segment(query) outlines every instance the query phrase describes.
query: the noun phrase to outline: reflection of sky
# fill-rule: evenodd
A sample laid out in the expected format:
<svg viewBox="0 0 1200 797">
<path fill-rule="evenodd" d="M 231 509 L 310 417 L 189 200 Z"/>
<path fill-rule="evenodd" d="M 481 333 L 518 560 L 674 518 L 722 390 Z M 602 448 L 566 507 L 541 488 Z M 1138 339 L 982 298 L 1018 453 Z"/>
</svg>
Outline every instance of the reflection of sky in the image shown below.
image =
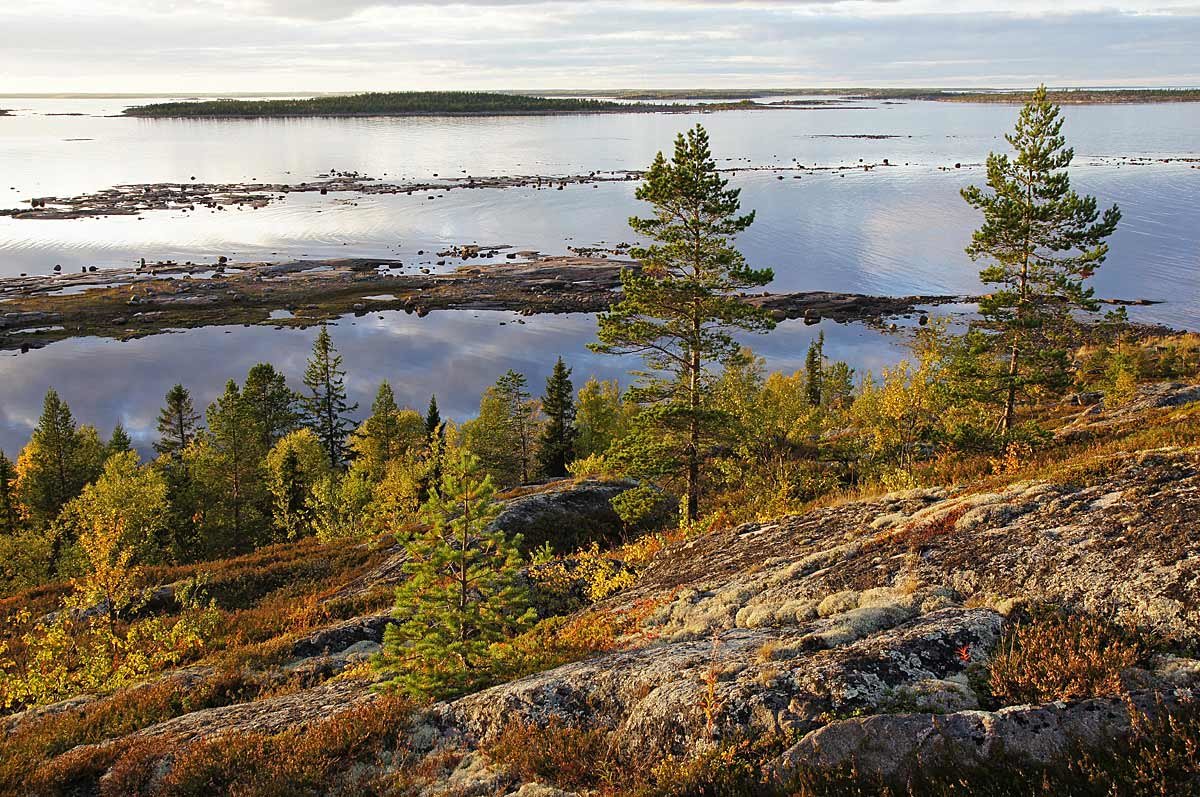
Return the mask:
<svg viewBox="0 0 1200 797">
<path fill-rule="evenodd" d="M 719 158 L 748 158 L 757 165 L 854 165 L 889 158 L 895 167 L 802 175 L 744 172 L 732 178 L 758 220 L 738 242 L 753 263 L 776 268 L 778 290 L 823 289 L 885 294 L 977 291 L 976 268 L 962 252 L 979 218 L 957 195 L 962 186 L 985 179 L 979 164 L 1012 122 L 1014 107 L 920 103 L 875 106 L 870 110 L 787 111 L 481 119 L 316 119 L 207 122 L 29 115 L 56 109 L 65 100 L 25 100 L 28 109 L 0 124 L 0 205 L 14 205 L 30 196 L 93 190 L 121 183 L 172 180 L 301 182 L 326 169 L 355 170 L 389 179 L 508 174 L 575 174 L 599 168 L 639 168 L 679 130 L 702 118 Z M 137 217 L 56 221 L 0 220 L 0 274 L 49 273 L 53 265 L 127 265 L 141 257 L 207 261 L 222 253 L 237 259 L 354 256 L 400 257 L 411 267 L 433 264 L 432 253 L 447 245 L 473 242 L 564 253 L 567 246 L 631 240 L 626 218 L 645 209 L 633 198 L 634 183 L 548 189 L 462 190 L 440 195 L 345 197 L 298 194 L 258 211 L 156 212 Z M 1179 105 L 1069 107 L 1067 131 L 1079 153 L 1076 186 L 1122 206 L 1126 216 L 1095 284 L 1102 295 L 1170 300 L 1168 305 L 1140 312 L 1142 318 L 1195 327 L 1200 316 L 1200 228 L 1195 223 L 1200 171 L 1185 164 L 1134 166 L 1093 165 L 1101 157 L 1141 154 L 1196 157 L 1194 131 L 1200 123 L 1200 103 Z M 884 134 L 900 136 L 876 141 L 827 135 Z M 72 108 L 103 103 L 110 113 L 112 100 L 71 100 Z"/>
<path fill-rule="evenodd" d="M 271 361 L 298 390 L 316 330 L 280 330 L 259 326 L 204 329 L 156 336 L 123 343 L 96 338 L 61 342 L 28 354 L 0 356 L 0 448 L 12 454 L 24 443 L 37 419 L 46 388 L 54 387 L 70 405 L 78 421 L 98 425 L 106 434 L 119 418 L 143 450 L 155 438 L 154 422 L 164 394 L 177 381 L 189 387 L 199 408 L 208 405 L 231 378 L 241 381 L 252 364 Z M 629 383 L 627 372 L 638 360 L 590 353 L 585 345 L 595 339 L 595 322 L 591 315 L 536 316 L 522 319 L 514 313 L 482 312 L 435 312 L 422 319 L 398 311 L 341 320 L 330 331 L 346 362 L 348 392 L 364 413 L 380 380 L 389 379 L 399 401 L 422 410 L 434 392 L 445 415 L 463 420 L 475 413 L 481 391 L 509 368 L 523 372 L 539 394 L 559 353 L 573 369 L 577 388 L 590 376 Z M 802 367 L 809 342 L 824 329 L 828 357 L 846 360 L 862 371 L 899 359 L 900 342 L 858 325 L 823 324 L 809 327 L 800 322 L 785 322 L 771 334 L 746 339 L 773 369 L 791 371 Z"/>
</svg>

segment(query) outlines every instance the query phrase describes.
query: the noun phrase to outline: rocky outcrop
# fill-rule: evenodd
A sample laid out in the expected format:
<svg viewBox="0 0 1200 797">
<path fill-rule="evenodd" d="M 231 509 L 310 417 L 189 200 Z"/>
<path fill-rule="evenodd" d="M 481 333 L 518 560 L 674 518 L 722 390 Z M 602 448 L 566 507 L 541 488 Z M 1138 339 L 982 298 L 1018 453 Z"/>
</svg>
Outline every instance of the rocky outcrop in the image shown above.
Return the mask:
<svg viewBox="0 0 1200 797">
<path fill-rule="evenodd" d="M 548 542 L 557 553 L 567 554 L 588 546 L 594 542 L 607 546 L 620 542 L 625 532 L 624 523 L 611 505 L 612 498 L 636 486 L 635 482 L 626 481 L 614 482 L 586 481 L 578 483 L 565 480 L 552 485 L 549 489 L 508 501 L 493 525 L 511 535 L 522 534 L 522 549 L 528 554 Z M 671 516 L 674 504 L 664 497 L 658 510 L 641 525 L 649 527 L 660 525 Z"/>
<path fill-rule="evenodd" d="M 819 621 L 790 627 L 731 630 L 708 639 L 659 642 L 560 667 L 460 699 L 438 709 L 438 724 L 461 735 L 472 744 L 485 743 L 499 735 L 508 724 L 520 720 L 544 725 L 552 720 L 578 727 L 611 729 L 631 753 L 646 755 L 689 752 L 702 742 L 735 734 L 804 732 L 823 725 L 830 717 L 877 710 L 893 705 L 924 706 L 940 711 L 977 707 L 977 700 L 967 682 L 966 671 L 972 658 L 961 651 L 990 651 L 997 642 L 1003 621 L 997 613 L 986 609 L 947 608 L 907 621 L 903 612 L 882 612 L 866 617 L 856 609 Z M 833 627 L 853 642 L 833 645 L 825 634 Z"/>
<path fill-rule="evenodd" d="M 1098 698 L 1071 703 L 1010 707 L 995 712 L 967 711 L 942 715 L 928 714 L 883 715 L 837 721 L 808 734 L 779 758 L 775 765 L 781 781 L 803 769 L 854 770 L 861 775 L 904 783 L 925 767 L 1033 767 L 1050 765 L 1087 752 L 1110 748 L 1115 741 L 1128 738 L 1133 730 L 1132 713 L 1142 722 L 1153 722 L 1169 712 L 1196 709 L 1190 691 L 1138 693 L 1124 698 Z"/>
<path fill-rule="evenodd" d="M 1137 625 L 1166 639 L 1191 640 L 1200 630 L 1200 455 L 1192 451 L 1163 450 L 1123 455 L 1106 455 L 1068 481 L 1019 483 L 993 491 L 911 490 L 764 523 L 755 523 L 695 538 L 652 563 L 621 601 L 668 600 L 657 617 L 667 634 L 699 636 L 724 628 L 787 624 L 826 614 L 837 606 L 870 606 L 882 589 L 926 590 L 930 601 L 963 599 L 1007 610 L 1016 601 L 1049 601 Z"/>
</svg>

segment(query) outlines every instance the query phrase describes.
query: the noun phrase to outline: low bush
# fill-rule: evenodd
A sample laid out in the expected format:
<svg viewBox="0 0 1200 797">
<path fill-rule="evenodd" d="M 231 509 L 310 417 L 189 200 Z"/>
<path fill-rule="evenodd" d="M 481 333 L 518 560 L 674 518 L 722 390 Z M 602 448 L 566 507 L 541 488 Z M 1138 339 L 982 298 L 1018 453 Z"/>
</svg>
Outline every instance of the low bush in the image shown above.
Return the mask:
<svg viewBox="0 0 1200 797">
<path fill-rule="evenodd" d="M 1100 620 L 1085 616 L 1047 615 L 1014 625 L 1006 633 L 988 667 L 988 683 L 993 697 L 1003 705 L 1034 704 L 1123 693 L 1121 674 L 1144 657 L 1143 649 L 1131 634 Z"/>
</svg>

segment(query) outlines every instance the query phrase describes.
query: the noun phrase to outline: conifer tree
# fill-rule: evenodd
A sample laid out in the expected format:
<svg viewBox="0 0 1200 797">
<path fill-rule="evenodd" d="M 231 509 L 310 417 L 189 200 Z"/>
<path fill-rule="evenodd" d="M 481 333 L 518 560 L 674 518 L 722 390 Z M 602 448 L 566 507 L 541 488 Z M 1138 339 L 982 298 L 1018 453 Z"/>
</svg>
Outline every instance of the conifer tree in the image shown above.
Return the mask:
<svg viewBox="0 0 1200 797">
<path fill-rule="evenodd" d="M 528 483 L 531 478 L 535 452 L 537 404 L 532 399 L 532 395 L 528 390 L 527 381 L 524 375 L 510 369 L 496 383 L 497 392 L 508 407 L 509 418 L 516 447 L 515 452 L 519 466 L 520 484 Z"/>
<path fill-rule="evenodd" d="M 201 474 L 210 501 L 216 511 L 209 513 L 218 524 L 218 529 L 210 529 L 225 539 L 208 539 L 208 544 L 243 550 L 253 547 L 262 528 L 263 507 L 267 504 L 263 474 L 265 453 L 260 448 L 260 436 L 251 423 L 238 385 L 230 379 L 223 394 L 206 410 L 208 430 L 204 438 Z"/>
<path fill-rule="evenodd" d="M 0 452 L 0 533 L 7 535 L 15 534 L 17 530 L 17 503 L 15 487 L 16 474 L 13 464 L 1 450 Z"/>
<path fill-rule="evenodd" d="M 329 465 L 323 448 L 314 433 L 308 429 L 301 429 L 288 434 L 275 445 L 267 456 L 266 464 L 275 525 L 284 539 L 294 539 L 313 532 L 314 511 L 310 503 L 310 496 L 314 488 L 329 472 Z"/>
<path fill-rule="evenodd" d="M 442 428 L 442 420 L 436 398 L 436 394 L 431 396 L 425 419 L 425 426 L 429 442 L 432 447 L 433 437 L 441 432 Z"/>
<path fill-rule="evenodd" d="M 435 492 L 442 479 L 442 470 L 445 448 L 446 425 L 441 416 L 435 395 L 432 395 L 425 418 L 425 426 L 427 437 L 428 477 L 423 483 L 420 492 L 422 499 L 426 498 L 431 492 Z"/>
<path fill-rule="evenodd" d="M 384 381 L 380 386 L 372 405 L 371 414 L 351 435 L 350 444 L 356 466 L 364 469 L 372 481 L 380 481 L 388 466 L 413 450 L 424 451 L 426 443 L 426 431 L 425 420 L 415 410 L 398 408 L 391 385 Z"/>
<path fill-rule="evenodd" d="M 655 242 L 631 252 L 642 268 L 622 271 L 622 299 L 599 318 L 599 342 L 590 346 L 598 352 L 641 355 L 648 369 L 630 395 L 647 409 L 641 416 L 664 433 L 680 437 L 678 460 L 686 481 L 686 517 L 692 521 L 698 517 L 703 438 L 715 419 L 705 400 L 712 380 L 706 366 L 730 361 L 740 350 L 730 330 L 759 332 L 773 329 L 774 323 L 767 313 L 740 300 L 735 293 L 770 283 L 773 271 L 750 269 L 732 241 L 752 224 L 755 213 L 740 215 L 739 189 L 730 189 L 712 159 L 707 132 L 700 125 L 677 138 L 671 162 L 658 153 L 636 195 L 653 206 L 653 216 L 628 220 L 633 230 Z"/>
<path fill-rule="evenodd" d="M 122 423 L 118 421 L 114 428 L 107 445 L 107 451 L 109 455 L 131 452 L 133 450 L 132 441 L 125 429 Z"/>
<path fill-rule="evenodd" d="M 36 520 L 47 524 L 56 517 L 66 502 L 78 495 L 83 486 L 97 476 L 103 460 L 102 445 L 91 427 L 77 428 L 70 407 L 50 388 L 45 396 L 42 414 L 29 442 L 18 461 L 18 490 L 21 501 Z"/>
<path fill-rule="evenodd" d="M 306 423 L 317 435 L 326 451 L 331 467 L 340 468 L 346 457 L 346 437 L 351 425 L 349 414 L 357 409 L 357 404 L 348 405 L 341 357 L 334 347 L 326 325 L 323 324 L 314 343 L 312 354 L 305 372 L 304 382 L 310 394 L 302 399 L 306 412 Z"/>
<path fill-rule="evenodd" d="M 520 580 L 519 534 L 511 538 L 491 524 L 498 512 L 491 478 L 484 475 L 478 459 L 464 451 L 448 459 L 442 485 L 421 510 L 430 529 L 407 542 L 409 559 L 404 568 L 408 577 L 397 590 L 395 616 L 399 622 L 386 628 L 381 663 L 396 687 L 418 696 L 447 696 L 473 687 L 487 676 L 491 646 L 532 623 L 537 614 L 530 608 L 528 589 Z"/>
<path fill-rule="evenodd" d="M 242 399 L 248 420 L 259 437 L 259 444 L 263 452 L 267 451 L 286 435 L 297 428 L 300 418 L 296 407 L 297 395 L 287 386 L 285 377 L 270 364 L 260 363 L 250 369 L 242 389 Z"/>
<path fill-rule="evenodd" d="M 157 423 L 157 428 L 161 439 L 153 445 L 158 454 L 179 455 L 195 436 L 200 416 L 195 410 L 189 391 L 181 384 L 177 384 L 168 391 L 165 398 L 166 404 L 160 411 Z"/>
<path fill-rule="evenodd" d="M 1067 382 L 1066 336 L 1074 309 L 1094 311 L 1098 306 L 1091 288 L 1083 284 L 1105 260 L 1108 252 L 1107 238 L 1113 234 L 1122 215 L 1116 205 L 1101 213 L 1093 196 L 1080 196 L 1071 189 L 1067 169 L 1075 156 L 1062 134 L 1061 108 L 1049 101 L 1044 84 L 1023 107 L 1013 132 L 1005 136 L 1016 157 L 993 153 L 987 158 L 987 191 L 974 185 L 961 191 L 965 200 L 983 214 L 983 222 L 966 251 L 973 260 L 986 262 L 979 279 L 995 289 L 978 305 L 986 326 L 996 333 L 996 343 L 1007 361 L 993 397 L 1003 406 L 998 426 L 1003 434 L 1013 429 L 1016 405 L 1034 389 L 1060 390 Z"/>
<path fill-rule="evenodd" d="M 545 475 L 553 477 L 566 476 L 566 467 L 575 457 L 575 440 L 576 436 L 575 419 L 574 388 L 570 378 L 571 371 L 560 356 L 555 363 L 551 376 L 547 378 L 545 394 L 542 399 L 542 409 L 548 420 L 542 431 L 538 453 L 539 467 Z"/>
<path fill-rule="evenodd" d="M 822 405 L 824 373 L 824 335 L 822 330 L 815 340 L 811 343 L 807 353 L 805 370 L 806 378 L 806 389 L 809 405 L 815 407 Z"/>
<path fill-rule="evenodd" d="M 70 407 L 50 388 L 45 396 L 42 414 L 29 442 L 21 453 L 15 467 L 17 472 L 16 489 L 18 500 L 31 520 L 37 525 L 48 526 L 56 519 L 66 503 L 77 496 L 86 484 L 98 476 L 104 460 L 104 447 L 94 429 L 89 426 L 77 428 Z M 48 564 L 49 574 L 56 575 L 62 548 L 68 542 L 61 533 L 54 533 Z"/>
</svg>

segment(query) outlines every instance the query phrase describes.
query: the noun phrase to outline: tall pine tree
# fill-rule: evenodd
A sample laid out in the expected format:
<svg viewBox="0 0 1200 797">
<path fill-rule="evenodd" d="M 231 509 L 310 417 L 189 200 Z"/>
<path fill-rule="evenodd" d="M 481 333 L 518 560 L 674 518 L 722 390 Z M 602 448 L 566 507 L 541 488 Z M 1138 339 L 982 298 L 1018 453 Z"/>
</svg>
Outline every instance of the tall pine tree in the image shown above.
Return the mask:
<svg viewBox="0 0 1200 797">
<path fill-rule="evenodd" d="M 769 314 L 740 300 L 735 293 L 770 283 L 773 271 L 750 269 L 732 241 L 752 224 L 755 213 L 740 215 L 740 190 L 729 188 L 712 159 L 707 132 L 699 125 L 676 139 L 673 158 L 669 162 L 659 152 L 636 196 L 652 205 L 653 216 L 628 220 L 632 228 L 655 243 L 632 251 L 642 268 L 622 271 L 622 299 L 599 318 L 599 342 L 590 346 L 598 352 L 641 355 L 648 368 L 630 395 L 647 408 L 642 414 L 645 421 L 680 440 L 678 460 L 686 481 L 686 511 L 689 521 L 698 517 L 704 436 L 715 418 L 705 401 L 713 379 L 706 366 L 727 363 L 737 356 L 740 347 L 729 333 L 733 330 L 763 332 L 775 326 Z"/>
<path fill-rule="evenodd" d="M 153 445 L 158 454 L 179 455 L 195 437 L 200 416 L 195 410 L 189 391 L 181 384 L 176 384 L 166 394 L 164 407 L 160 410 L 157 423 L 157 428 L 161 439 Z"/>
<path fill-rule="evenodd" d="M 1080 196 L 1071 189 L 1067 170 L 1075 153 L 1066 144 L 1059 107 L 1049 102 L 1044 84 L 1023 107 L 1013 133 L 1005 135 L 1016 156 L 993 153 L 987 158 L 987 191 L 974 185 L 961 191 L 965 200 L 983 213 L 983 221 L 966 250 L 973 260 L 986 262 L 979 279 L 996 288 L 979 303 L 984 323 L 996 333 L 996 342 L 1007 362 L 998 376 L 998 389 L 991 394 L 1003 407 L 998 426 L 1003 434 L 1013 429 L 1016 405 L 1034 389 L 1060 390 L 1067 382 L 1067 339 L 1074 309 L 1094 311 L 1098 306 L 1091 288 L 1083 284 L 1105 260 L 1108 252 L 1107 238 L 1114 232 L 1122 215 L 1116 205 L 1101 213 L 1093 196 Z"/>
<path fill-rule="evenodd" d="M 575 419 L 574 388 L 570 378 L 571 372 L 560 356 L 556 362 L 551 375 L 547 378 L 545 394 L 542 399 L 542 409 L 547 419 L 542 431 L 538 453 L 539 467 L 546 476 L 557 477 L 567 475 L 566 467 L 575 457 L 575 440 L 576 436 Z"/>
<path fill-rule="evenodd" d="M 340 468 L 346 457 L 346 437 L 352 426 L 349 414 L 357 409 L 357 404 L 348 405 L 345 384 L 345 372 L 342 367 L 342 359 L 334 347 L 326 325 L 323 324 L 314 343 L 312 354 L 306 369 L 304 382 L 310 393 L 302 399 L 306 414 L 306 425 L 316 433 L 326 451 L 331 467 Z"/>
<path fill-rule="evenodd" d="M 407 578 L 396 591 L 395 617 L 399 622 L 386 628 L 381 664 L 394 686 L 417 696 L 448 696 L 474 687 L 488 676 L 490 646 L 529 626 L 536 617 L 520 575 L 519 534 L 511 538 L 491 524 L 498 513 L 493 484 L 474 455 L 464 452 L 447 460 L 442 485 L 421 509 L 429 529 L 408 542 Z"/>
</svg>

